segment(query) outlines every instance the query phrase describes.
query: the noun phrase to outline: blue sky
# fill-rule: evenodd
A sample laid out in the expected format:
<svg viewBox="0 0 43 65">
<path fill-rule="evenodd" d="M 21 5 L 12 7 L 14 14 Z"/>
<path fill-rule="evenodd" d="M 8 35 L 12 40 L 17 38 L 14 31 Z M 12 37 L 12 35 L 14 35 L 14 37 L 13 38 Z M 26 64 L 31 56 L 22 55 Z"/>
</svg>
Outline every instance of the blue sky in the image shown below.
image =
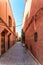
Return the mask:
<svg viewBox="0 0 43 65">
<path fill-rule="evenodd" d="M 17 26 L 21 24 L 22 24 L 23 19 L 23 15 L 25 3 L 25 0 L 10 0 L 11 5 L 13 14 L 16 22 L 16 26 Z M 20 36 L 21 32 L 21 26 L 17 27 L 16 28 L 16 30 Z"/>
</svg>

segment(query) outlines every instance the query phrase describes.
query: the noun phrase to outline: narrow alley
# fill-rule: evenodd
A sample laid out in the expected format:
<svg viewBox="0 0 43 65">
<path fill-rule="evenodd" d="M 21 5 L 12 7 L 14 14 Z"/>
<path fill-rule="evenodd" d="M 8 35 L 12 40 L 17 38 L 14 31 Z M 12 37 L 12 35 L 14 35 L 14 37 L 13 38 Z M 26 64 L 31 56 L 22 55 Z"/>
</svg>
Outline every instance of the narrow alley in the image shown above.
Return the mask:
<svg viewBox="0 0 43 65">
<path fill-rule="evenodd" d="M 40 65 L 36 63 L 36 62 L 32 57 L 29 51 L 27 50 L 25 50 L 27 49 L 23 47 L 21 42 L 17 42 L 16 44 L 5 53 L 0 57 L 0 65 Z"/>
<path fill-rule="evenodd" d="M 0 0 L 0 65 L 43 65 L 43 0 Z"/>
</svg>

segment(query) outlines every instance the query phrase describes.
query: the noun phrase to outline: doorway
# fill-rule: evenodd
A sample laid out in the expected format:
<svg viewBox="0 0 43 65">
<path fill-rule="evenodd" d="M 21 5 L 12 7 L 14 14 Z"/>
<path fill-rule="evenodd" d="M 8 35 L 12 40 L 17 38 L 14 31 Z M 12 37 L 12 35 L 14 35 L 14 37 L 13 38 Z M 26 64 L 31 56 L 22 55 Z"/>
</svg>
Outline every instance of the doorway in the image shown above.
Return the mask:
<svg viewBox="0 0 43 65">
<path fill-rule="evenodd" d="M 1 35 L 1 53 L 2 55 L 5 51 L 5 32 L 2 32 Z"/>
<path fill-rule="evenodd" d="M 8 37 L 8 50 L 10 47 L 10 35 L 12 34 L 9 34 Z"/>
</svg>

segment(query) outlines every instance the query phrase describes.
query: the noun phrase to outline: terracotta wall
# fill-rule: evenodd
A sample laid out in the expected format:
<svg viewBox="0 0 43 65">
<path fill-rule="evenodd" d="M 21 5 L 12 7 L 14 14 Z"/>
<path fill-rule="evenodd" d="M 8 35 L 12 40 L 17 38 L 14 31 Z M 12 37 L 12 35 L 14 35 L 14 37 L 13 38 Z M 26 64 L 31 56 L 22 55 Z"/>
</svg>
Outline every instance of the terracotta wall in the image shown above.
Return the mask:
<svg viewBox="0 0 43 65">
<path fill-rule="evenodd" d="M 25 17 L 25 21 L 23 21 L 24 23 L 23 29 L 25 33 L 25 45 L 26 43 L 28 47 L 33 54 L 39 61 L 42 65 L 43 65 L 43 50 L 42 52 L 43 46 L 43 0 L 38 0 L 40 1 L 36 0 L 32 0 L 30 12 L 30 14 L 29 16 L 29 11 L 27 12 L 26 17 L 24 16 Z M 37 32 L 38 38 L 37 36 L 37 41 L 34 40 L 34 33 Z M 25 15 L 25 10 L 24 13 Z M 28 1 L 30 0 L 26 0 Z M 28 15 L 28 16 L 27 17 L 27 15 Z"/>
<path fill-rule="evenodd" d="M 15 20 L 13 16 L 11 6 L 9 0 L 0 0 L 0 54 L 1 56 L 1 51 L 4 49 L 1 48 L 2 44 L 5 44 L 5 51 L 9 50 L 8 49 L 8 46 L 9 44 L 11 46 L 9 48 L 13 46 L 15 44 L 16 40 L 16 26 L 15 28 L 16 25 Z M 2 34 L 1 36 L 2 32 L 6 33 L 5 34 L 5 43 L 2 43 L 2 40 L 1 42 L 2 38 Z M 11 21 L 12 25 L 10 28 L 9 23 L 9 15 L 11 17 Z M 10 40 L 10 43 L 8 44 L 8 43 Z M 9 40 L 8 40 L 8 39 L 9 39 Z"/>
</svg>

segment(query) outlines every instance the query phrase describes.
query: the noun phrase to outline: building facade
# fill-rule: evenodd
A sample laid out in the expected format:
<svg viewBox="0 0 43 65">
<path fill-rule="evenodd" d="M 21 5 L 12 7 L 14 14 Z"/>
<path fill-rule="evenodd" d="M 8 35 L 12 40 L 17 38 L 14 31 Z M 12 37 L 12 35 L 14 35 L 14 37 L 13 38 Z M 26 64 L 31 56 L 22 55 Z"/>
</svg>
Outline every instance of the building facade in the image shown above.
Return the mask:
<svg viewBox="0 0 43 65">
<path fill-rule="evenodd" d="M 25 43 L 28 47 L 29 49 L 32 53 L 39 61 L 42 65 L 43 65 L 43 50 L 42 52 L 43 46 L 43 0 L 26 0 L 25 8 L 24 13 L 23 22 L 22 29 L 25 34 Z"/>
<path fill-rule="evenodd" d="M 13 16 L 10 4 L 9 0 L 0 0 L 0 55 L 1 55 L 7 51 L 10 47 L 12 47 L 13 44 L 14 46 L 16 39 L 16 32 L 15 27 L 16 23 L 15 25 L 15 18 L 14 20 Z"/>
</svg>

